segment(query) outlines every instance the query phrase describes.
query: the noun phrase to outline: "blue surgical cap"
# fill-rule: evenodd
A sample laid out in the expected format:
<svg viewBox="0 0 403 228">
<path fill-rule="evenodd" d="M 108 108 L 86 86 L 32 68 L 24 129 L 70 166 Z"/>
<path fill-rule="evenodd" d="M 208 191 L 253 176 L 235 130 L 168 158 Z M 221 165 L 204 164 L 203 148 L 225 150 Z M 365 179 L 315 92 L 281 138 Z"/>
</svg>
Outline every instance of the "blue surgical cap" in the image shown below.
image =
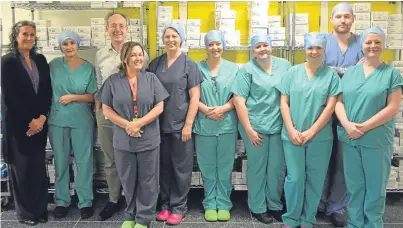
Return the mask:
<svg viewBox="0 0 403 228">
<path fill-rule="evenodd" d="M 332 18 L 336 13 L 341 12 L 351 12 L 349 13 L 353 14 L 353 10 L 351 6 L 351 5 L 348 4 L 344 2 L 338 4 L 333 8 L 332 13 Z"/>
<path fill-rule="evenodd" d="M 214 41 L 218 41 L 221 42 L 222 46 L 225 48 L 226 45 L 224 36 L 222 32 L 217 30 L 211 30 L 205 35 L 204 40 L 204 41 L 206 48 Z"/>
<path fill-rule="evenodd" d="M 81 46 L 80 45 L 81 40 L 78 34 L 70 30 L 65 30 L 59 35 L 58 40 L 59 45 L 60 49 L 61 50 L 62 50 L 61 47 L 64 41 L 68 39 L 73 40 L 77 46 Z"/>
<path fill-rule="evenodd" d="M 326 34 L 324 33 L 312 32 L 304 35 L 304 49 L 306 50 L 314 46 L 320 47 L 324 49 L 325 49 L 327 41 L 326 40 Z"/>
<path fill-rule="evenodd" d="M 162 38 L 163 40 L 164 36 L 164 35 L 167 29 L 169 28 L 173 29 L 179 34 L 181 42 L 181 45 L 185 40 L 185 35 L 183 27 L 179 24 L 174 24 L 172 23 L 168 25 L 167 26 L 163 31 Z"/>
<path fill-rule="evenodd" d="M 264 34 L 256 34 L 258 35 L 254 35 L 251 39 L 251 47 L 253 48 L 259 43 L 264 42 L 262 43 L 267 43 L 271 48 L 272 44 L 272 41 L 270 37 L 268 36 L 270 35 Z"/>
<path fill-rule="evenodd" d="M 384 48 L 385 40 L 385 34 L 382 29 L 381 29 L 378 27 L 371 27 L 373 28 L 368 28 L 363 31 L 360 36 L 360 41 L 361 47 L 362 47 L 365 40 L 368 34 L 372 33 L 375 34 L 379 35 L 381 37 L 383 46 Z"/>
</svg>

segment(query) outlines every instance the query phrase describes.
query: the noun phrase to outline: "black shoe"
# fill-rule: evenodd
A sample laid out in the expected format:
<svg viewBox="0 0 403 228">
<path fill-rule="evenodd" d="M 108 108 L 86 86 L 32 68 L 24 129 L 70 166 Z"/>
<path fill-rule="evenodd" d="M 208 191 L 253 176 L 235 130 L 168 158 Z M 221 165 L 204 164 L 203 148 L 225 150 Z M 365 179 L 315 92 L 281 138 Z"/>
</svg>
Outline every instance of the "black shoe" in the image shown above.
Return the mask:
<svg viewBox="0 0 403 228">
<path fill-rule="evenodd" d="M 46 211 L 46 213 L 38 217 L 37 219 L 39 223 L 47 223 L 48 221 L 48 214 Z"/>
<path fill-rule="evenodd" d="M 38 224 L 38 221 L 36 220 L 19 220 L 19 223 L 26 224 L 24 225 L 30 226 L 34 226 Z"/>
<path fill-rule="evenodd" d="M 266 224 L 272 223 L 273 221 L 273 217 L 270 216 L 267 212 L 261 213 L 253 213 L 252 211 L 252 215 L 260 222 Z"/>
<path fill-rule="evenodd" d="M 103 221 L 108 219 L 112 217 L 115 212 L 119 209 L 118 203 L 116 203 L 108 202 L 104 208 L 100 213 L 98 217 L 99 222 L 100 221 Z"/>
<path fill-rule="evenodd" d="M 343 210 L 339 213 L 332 213 L 330 216 L 330 220 L 333 225 L 333 226 L 338 227 L 343 227 L 347 225 L 347 212 L 344 210 Z"/>
<path fill-rule="evenodd" d="M 282 214 L 283 216 L 284 212 L 283 210 L 269 210 L 268 212 L 276 221 L 280 222 L 284 221 L 282 219 Z"/>
<path fill-rule="evenodd" d="M 54 210 L 52 214 L 53 214 L 54 218 L 58 219 L 66 217 L 69 208 L 68 207 L 58 206 L 54 209 Z"/>
<path fill-rule="evenodd" d="M 82 219 L 86 219 L 92 217 L 94 213 L 94 211 L 92 207 L 84 207 L 80 209 L 81 211 L 81 217 Z"/>
</svg>

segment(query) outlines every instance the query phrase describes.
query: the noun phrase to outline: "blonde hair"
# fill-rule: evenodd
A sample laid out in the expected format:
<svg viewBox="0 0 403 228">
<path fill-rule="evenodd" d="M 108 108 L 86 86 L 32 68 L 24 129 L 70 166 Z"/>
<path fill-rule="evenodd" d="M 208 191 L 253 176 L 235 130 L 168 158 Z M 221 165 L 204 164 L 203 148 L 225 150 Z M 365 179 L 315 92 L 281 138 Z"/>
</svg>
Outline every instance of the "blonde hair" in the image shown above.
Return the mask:
<svg viewBox="0 0 403 228">
<path fill-rule="evenodd" d="M 138 46 L 142 49 L 143 57 L 144 55 L 144 49 L 141 44 L 137 42 L 133 42 L 129 41 L 129 42 L 124 43 L 120 53 L 120 58 L 121 62 L 118 68 L 121 70 L 123 70 L 127 69 L 127 67 L 125 61 L 127 62 L 127 60 L 130 56 L 134 47 Z"/>
</svg>

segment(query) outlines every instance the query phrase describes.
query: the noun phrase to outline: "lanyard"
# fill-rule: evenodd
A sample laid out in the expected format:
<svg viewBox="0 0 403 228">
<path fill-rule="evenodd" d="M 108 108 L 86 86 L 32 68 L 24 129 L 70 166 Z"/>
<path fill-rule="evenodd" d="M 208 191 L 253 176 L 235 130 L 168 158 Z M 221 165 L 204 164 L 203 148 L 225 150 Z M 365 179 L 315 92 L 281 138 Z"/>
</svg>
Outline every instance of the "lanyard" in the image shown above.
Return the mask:
<svg viewBox="0 0 403 228">
<path fill-rule="evenodd" d="M 138 119 L 138 114 L 137 97 L 138 82 L 138 78 L 136 76 L 136 80 L 135 83 L 131 84 L 130 81 L 131 80 L 127 80 L 129 81 L 129 83 L 131 90 L 133 101 L 133 106 L 134 116 L 133 121 L 139 120 Z"/>
</svg>

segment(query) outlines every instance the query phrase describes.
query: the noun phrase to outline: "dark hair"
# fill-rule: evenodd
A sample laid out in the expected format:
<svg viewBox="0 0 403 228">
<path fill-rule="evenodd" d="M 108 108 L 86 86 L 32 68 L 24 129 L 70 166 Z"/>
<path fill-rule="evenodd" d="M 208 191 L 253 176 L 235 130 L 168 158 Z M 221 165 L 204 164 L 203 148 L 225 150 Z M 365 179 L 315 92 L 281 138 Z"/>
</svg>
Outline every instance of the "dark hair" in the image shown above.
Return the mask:
<svg viewBox="0 0 403 228">
<path fill-rule="evenodd" d="M 109 20 L 111 16 L 112 17 L 114 15 L 119 15 L 123 17 L 126 21 L 126 26 L 128 26 L 129 22 L 128 17 L 125 15 L 121 13 L 115 12 L 111 12 L 107 14 L 105 18 L 106 26 L 110 25 L 109 24 Z"/>
<path fill-rule="evenodd" d="M 24 21 L 20 21 L 13 25 L 9 38 L 10 39 L 9 50 L 11 52 L 17 52 L 18 54 L 18 45 L 17 38 L 19 34 L 22 27 L 27 26 L 34 28 L 35 34 L 36 36 L 36 25 L 35 23 L 31 21 L 23 20 Z M 34 47 L 30 50 L 30 54 L 36 54 L 37 48 L 38 50 L 37 45 L 38 39 L 35 35 L 35 42 Z"/>
<path fill-rule="evenodd" d="M 133 48 L 137 46 L 138 46 L 142 49 L 143 57 L 144 55 L 144 49 L 141 44 L 137 42 L 133 42 L 129 41 L 129 42 L 124 43 L 120 53 L 120 57 L 121 63 L 118 68 L 121 70 L 126 69 L 126 63 L 124 63 L 128 58 L 128 57 L 131 53 Z"/>
</svg>

